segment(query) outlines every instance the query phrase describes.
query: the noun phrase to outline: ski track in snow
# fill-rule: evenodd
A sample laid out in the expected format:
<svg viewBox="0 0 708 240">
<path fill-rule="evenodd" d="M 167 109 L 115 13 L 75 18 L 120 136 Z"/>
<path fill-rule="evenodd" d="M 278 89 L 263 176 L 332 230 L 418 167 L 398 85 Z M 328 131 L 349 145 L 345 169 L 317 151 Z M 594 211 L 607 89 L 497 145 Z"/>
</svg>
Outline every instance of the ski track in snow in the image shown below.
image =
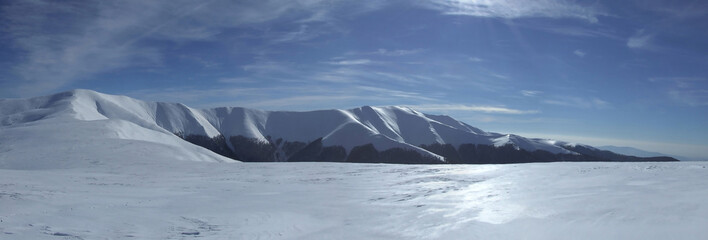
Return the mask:
<svg viewBox="0 0 708 240">
<path fill-rule="evenodd" d="M 342 239 L 705 239 L 704 229 L 708 224 L 708 180 L 707 162 L 656 163 L 550 163 L 503 165 L 408 165 L 321 163 L 213 163 L 181 161 L 154 161 L 137 164 L 123 164 L 116 162 L 66 169 L 20 170 L 0 169 L 0 239 Z"/>
</svg>

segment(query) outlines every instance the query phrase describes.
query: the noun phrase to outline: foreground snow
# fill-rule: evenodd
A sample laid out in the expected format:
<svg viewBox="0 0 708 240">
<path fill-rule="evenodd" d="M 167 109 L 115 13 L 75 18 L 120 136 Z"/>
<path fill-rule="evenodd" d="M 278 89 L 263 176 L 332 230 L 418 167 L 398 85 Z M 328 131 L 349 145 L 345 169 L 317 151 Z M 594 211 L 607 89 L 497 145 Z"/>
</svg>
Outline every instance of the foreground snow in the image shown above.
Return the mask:
<svg viewBox="0 0 708 240">
<path fill-rule="evenodd" d="M 663 163 L 567 163 L 500 165 L 408 165 L 309 163 L 212 163 L 164 160 L 151 161 L 105 162 L 66 169 L 23 170 L 0 169 L 0 239 L 188 239 L 198 237 L 206 239 L 548 239 L 704 239 L 704 227 L 708 225 L 708 163 L 698 162 Z"/>
</svg>

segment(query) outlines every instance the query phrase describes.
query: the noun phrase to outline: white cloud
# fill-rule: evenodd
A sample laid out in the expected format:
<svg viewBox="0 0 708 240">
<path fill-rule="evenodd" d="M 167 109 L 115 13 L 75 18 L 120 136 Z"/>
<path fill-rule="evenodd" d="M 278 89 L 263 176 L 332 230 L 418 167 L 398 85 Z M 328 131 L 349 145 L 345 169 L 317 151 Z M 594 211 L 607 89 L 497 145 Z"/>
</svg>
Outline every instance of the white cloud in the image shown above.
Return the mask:
<svg viewBox="0 0 708 240">
<path fill-rule="evenodd" d="M 367 64 L 351 64 L 331 63 L 335 65 L 342 66 L 333 69 L 329 68 L 324 69 L 310 73 L 305 74 L 304 79 L 335 83 L 368 84 L 372 85 L 384 82 L 398 85 L 417 86 L 415 87 L 425 84 L 432 84 L 439 85 L 435 88 L 444 88 L 448 87 L 439 84 L 439 79 L 431 76 L 405 73 L 399 73 L 377 70 L 370 69 Z"/>
<path fill-rule="evenodd" d="M 693 83 L 706 81 L 708 79 L 701 77 L 653 77 L 648 79 L 651 82 L 666 82 L 675 83 L 677 87 L 687 88 L 691 86 Z"/>
<path fill-rule="evenodd" d="M 598 29 L 583 27 L 574 26 L 572 27 L 568 26 L 546 25 L 533 25 L 525 24 L 521 26 L 548 32 L 552 33 L 574 37 L 608 38 L 618 40 L 624 40 L 625 38 L 617 35 L 614 31 L 607 29 Z"/>
<path fill-rule="evenodd" d="M 295 107 L 307 107 L 314 103 L 328 103 L 339 102 L 352 101 L 361 98 L 361 96 L 353 95 L 309 95 L 305 96 L 299 96 L 287 97 L 271 99 L 271 98 L 262 100 L 252 101 L 246 101 L 234 103 L 240 106 L 246 106 L 252 108 L 279 109 L 285 108 L 292 109 Z M 320 106 L 324 104 L 319 104 Z"/>
<path fill-rule="evenodd" d="M 348 67 L 344 67 L 323 71 L 319 71 L 306 78 L 310 79 L 323 82 L 338 83 L 348 83 L 352 84 L 357 83 L 365 79 L 367 79 L 370 73 L 366 71 L 361 70 Z"/>
<path fill-rule="evenodd" d="M 290 42 L 297 41 L 303 41 L 312 39 L 318 36 L 318 34 L 311 31 L 308 31 L 308 25 L 300 25 L 298 29 L 298 30 L 293 31 L 284 33 L 272 39 L 271 38 L 271 42 L 276 43 Z"/>
<path fill-rule="evenodd" d="M 330 84 L 347 85 L 344 87 L 350 87 L 349 85 L 395 85 L 399 88 L 405 86 L 413 86 L 417 87 L 424 84 L 430 85 L 433 84 L 434 88 L 428 88 L 428 90 L 448 88 L 448 86 L 438 84 L 441 76 L 429 73 L 423 74 L 417 74 L 413 72 L 400 73 L 386 68 L 381 68 L 377 67 L 387 62 L 374 61 L 367 59 L 350 59 L 332 58 L 341 60 L 329 61 L 323 61 L 322 64 L 302 64 L 294 62 L 258 61 L 251 64 L 243 65 L 242 68 L 245 72 L 245 76 L 239 76 L 237 77 L 261 82 L 266 81 L 284 83 L 296 83 L 309 85 L 326 83 Z M 335 86 L 340 88 L 343 86 Z"/>
<path fill-rule="evenodd" d="M 579 49 L 576 50 L 572 53 L 579 57 L 581 57 L 581 58 L 585 56 L 586 54 L 585 52 Z"/>
<path fill-rule="evenodd" d="M 706 78 L 698 77 L 656 77 L 652 78 L 649 78 L 649 81 L 655 83 L 662 83 L 666 86 L 666 94 L 671 100 L 677 103 L 689 106 L 708 106 L 708 90 L 703 85 L 707 80 Z"/>
<path fill-rule="evenodd" d="M 400 49 L 396 50 L 378 49 L 375 53 L 379 55 L 386 56 L 403 56 L 408 55 L 417 54 L 423 51 L 422 49 L 412 49 L 406 50 Z"/>
<path fill-rule="evenodd" d="M 241 66 L 243 70 L 248 72 L 265 73 L 295 73 L 295 72 L 289 63 L 285 62 L 267 61 L 259 61 L 254 63 Z"/>
<path fill-rule="evenodd" d="M 533 1 L 521 0 L 500 0 L 496 1 L 480 0 L 456 0 L 440 1 L 430 0 L 422 3 L 422 5 L 451 15 L 466 15 L 478 17 L 492 17 L 513 19 L 516 18 L 537 17 L 560 18 L 574 18 L 584 20 L 591 23 L 598 22 L 598 16 L 608 15 L 594 6 L 583 6 L 572 2 L 559 0 L 537 0 Z"/>
<path fill-rule="evenodd" d="M 510 79 L 509 78 L 508 76 L 496 73 L 490 72 L 489 75 L 496 78 L 506 80 Z"/>
<path fill-rule="evenodd" d="M 676 102 L 684 104 L 690 106 L 708 106 L 708 90 L 704 89 L 674 89 L 668 91 L 669 97 Z"/>
<path fill-rule="evenodd" d="M 317 84 L 313 85 L 291 84 L 266 87 L 230 87 L 199 89 L 187 88 L 168 88 L 148 89 L 119 93 L 115 93 L 152 101 L 163 101 L 183 103 L 193 107 L 221 107 L 228 106 L 256 108 L 270 110 L 276 110 L 286 108 L 292 110 L 314 110 L 326 108 L 342 108 L 342 106 L 358 107 L 362 105 L 400 105 L 408 103 L 431 102 L 439 102 L 429 93 L 424 94 L 416 92 L 377 87 L 357 85 L 344 88 L 340 87 L 330 87 Z M 224 79 L 228 81 L 241 79 Z"/>
<path fill-rule="evenodd" d="M 638 30 L 636 34 L 629 38 L 628 37 L 627 44 L 626 44 L 629 48 L 636 49 L 646 49 L 651 47 L 651 41 L 654 35 L 646 34 L 644 30 Z"/>
<path fill-rule="evenodd" d="M 521 93 L 523 96 L 530 97 L 535 97 L 542 93 L 541 91 L 529 90 L 522 90 Z"/>
<path fill-rule="evenodd" d="M 293 86 L 251 87 L 229 87 L 200 89 L 188 88 L 168 88 L 146 89 L 121 93 L 118 93 L 145 100 L 177 102 L 186 104 L 195 107 L 223 107 L 227 106 L 248 107 L 263 107 L 271 109 L 283 106 L 299 106 L 306 105 L 306 102 L 296 102 L 286 103 L 286 100 L 280 102 L 275 100 L 282 99 L 307 99 L 309 98 L 292 98 L 290 93 L 296 93 L 301 96 L 319 96 L 324 98 L 326 96 L 335 96 L 351 96 L 349 97 L 340 97 L 340 99 L 351 98 L 352 94 L 347 94 L 344 92 L 333 89 L 314 86 L 306 86 L 297 85 Z M 214 101 L 214 99 L 229 99 L 223 102 Z M 282 98 L 275 98 L 272 96 L 285 96 Z M 237 79 L 225 79 L 228 80 L 239 80 Z M 217 96 L 225 96 L 222 98 Z"/>
<path fill-rule="evenodd" d="M 378 76 L 383 79 L 386 79 L 402 83 L 413 84 L 419 84 L 423 83 L 419 80 L 421 78 L 412 77 L 404 75 L 385 72 L 375 72 L 372 74 L 376 75 L 374 77 Z"/>
<path fill-rule="evenodd" d="M 543 103 L 553 105 L 572 107 L 581 108 L 587 108 L 604 109 L 610 107 L 610 103 L 601 99 L 597 98 L 586 98 L 567 96 L 560 96 L 562 97 L 557 97 L 543 101 Z"/>
<path fill-rule="evenodd" d="M 495 106 L 473 105 L 451 104 L 428 104 L 424 105 L 419 105 L 409 106 L 415 109 L 423 111 L 466 111 L 479 112 L 493 114 L 534 114 L 539 113 L 539 111 L 531 110 L 522 110 L 514 109 L 503 107 Z"/>
<path fill-rule="evenodd" d="M 401 99 L 406 99 L 426 101 L 436 101 L 438 100 L 427 96 L 426 94 L 422 94 L 417 92 L 405 91 L 390 89 L 378 87 L 364 86 L 357 86 L 356 89 L 362 90 L 373 93 L 392 97 Z"/>
<path fill-rule="evenodd" d="M 194 107 L 201 107 L 204 99 L 215 96 L 236 96 L 240 97 L 258 95 L 262 92 L 262 89 L 254 88 L 229 88 L 207 89 L 179 88 L 174 88 L 143 89 L 134 91 L 115 93 L 116 94 L 124 95 L 147 101 L 174 102 L 182 103 Z M 209 107 L 218 107 L 216 106 L 210 105 Z"/>
<path fill-rule="evenodd" d="M 485 60 L 478 57 L 469 57 L 468 60 L 472 62 L 482 62 Z"/>
<path fill-rule="evenodd" d="M 699 18 L 704 17 L 708 15 L 708 4 L 704 1 L 657 1 L 642 1 L 641 4 L 635 4 L 638 8 L 660 14 L 663 18 L 678 19 L 684 19 Z"/>
<path fill-rule="evenodd" d="M 423 49 L 395 49 L 391 50 L 383 48 L 381 48 L 374 51 L 361 52 L 359 51 L 351 51 L 346 53 L 345 55 L 374 55 L 392 57 L 402 56 L 413 55 L 420 53 L 424 51 Z"/>
<path fill-rule="evenodd" d="M 279 44 L 313 39 L 324 33 L 319 29 L 334 25 L 332 19 L 343 14 L 339 10 L 336 16 L 331 13 L 338 9 L 347 8 L 346 14 L 354 14 L 375 10 L 383 6 L 379 1 L 335 2 L 320 0 L 295 0 L 291 1 L 275 0 L 251 1 L 198 1 L 154 0 L 150 1 L 132 0 L 116 2 L 90 1 L 84 2 L 38 0 L 34 1 L 13 1 L 3 5 L 0 14 L 0 21 L 12 24 L 3 24 L 1 34 L 12 43 L 21 55 L 12 68 L 15 79 L 8 91 L 19 96 L 35 95 L 45 93 L 81 80 L 92 80 L 95 75 L 130 67 L 152 68 L 161 66 L 164 56 L 168 54 L 165 42 L 176 43 L 180 46 L 195 41 L 223 41 L 218 36 L 232 29 L 247 27 L 256 31 L 260 38 L 268 37 L 270 42 Z M 256 27 L 260 24 L 271 23 L 285 19 L 286 26 L 294 26 L 291 31 L 273 32 Z"/>
<path fill-rule="evenodd" d="M 353 60 L 348 60 L 334 61 L 326 62 L 327 64 L 336 65 L 364 65 L 371 64 L 374 62 L 368 59 L 351 59 Z"/>
<path fill-rule="evenodd" d="M 231 78 L 221 78 L 217 79 L 217 82 L 224 83 L 253 83 L 258 82 L 253 79 L 244 77 L 233 77 Z"/>
</svg>

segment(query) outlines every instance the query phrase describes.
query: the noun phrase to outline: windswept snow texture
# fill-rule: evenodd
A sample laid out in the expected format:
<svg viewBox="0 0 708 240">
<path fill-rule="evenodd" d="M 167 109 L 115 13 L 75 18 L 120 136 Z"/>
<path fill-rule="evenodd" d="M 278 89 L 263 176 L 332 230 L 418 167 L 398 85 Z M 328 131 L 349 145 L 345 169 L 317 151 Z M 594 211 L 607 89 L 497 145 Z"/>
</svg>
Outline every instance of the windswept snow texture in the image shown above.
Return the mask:
<svg viewBox="0 0 708 240">
<path fill-rule="evenodd" d="M 304 112 L 267 111 L 230 107 L 207 109 L 194 109 L 178 103 L 146 102 L 123 96 L 108 95 L 88 90 L 76 90 L 49 96 L 26 99 L 12 99 L 0 100 L 0 131 L 16 128 L 30 128 L 43 124 L 77 124 L 70 126 L 79 130 L 74 134 L 80 134 L 85 124 L 86 128 L 99 127 L 91 121 L 104 121 L 108 130 L 97 130 L 99 134 L 120 139 L 130 139 L 183 147 L 186 143 L 181 143 L 178 138 L 165 136 L 178 133 L 183 136 L 194 135 L 209 137 L 223 136 L 227 140 L 234 135 L 264 141 L 282 139 L 286 141 L 307 143 L 322 138 L 323 146 L 342 146 L 348 151 L 357 146 L 372 144 L 379 151 L 396 148 L 413 150 L 425 156 L 443 161 L 443 157 L 422 148 L 421 144 L 450 144 L 456 147 L 461 144 L 508 145 L 531 152 L 541 150 L 557 154 L 577 154 L 560 146 L 549 143 L 545 140 L 524 138 L 520 136 L 486 132 L 446 116 L 427 115 L 407 107 L 363 107 L 346 110 L 327 110 Z M 47 134 L 65 135 L 68 129 L 52 129 L 48 126 L 43 126 Z M 200 160 L 224 161 L 218 157 L 201 156 Z M 130 135 L 138 132 L 145 133 L 139 136 Z M 230 148 L 234 149 L 230 141 L 226 141 Z M 6 138 L 2 143 L 12 141 Z M 102 136 L 94 136 L 97 140 Z"/>
<path fill-rule="evenodd" d="M 259 163 L 225 164 L 182 161 L 145 161 L 127 165 L 110 162 L 69 169 L 23 170 L 0 169 L 0 239 L 396 239 L 676 239 L 705 239 L 705 228 L 708 224 L 708 171 L 706 162 L 642 163 L 548 163 L 493 165 L 408 165 L 329 163 Z"/>
</svg>

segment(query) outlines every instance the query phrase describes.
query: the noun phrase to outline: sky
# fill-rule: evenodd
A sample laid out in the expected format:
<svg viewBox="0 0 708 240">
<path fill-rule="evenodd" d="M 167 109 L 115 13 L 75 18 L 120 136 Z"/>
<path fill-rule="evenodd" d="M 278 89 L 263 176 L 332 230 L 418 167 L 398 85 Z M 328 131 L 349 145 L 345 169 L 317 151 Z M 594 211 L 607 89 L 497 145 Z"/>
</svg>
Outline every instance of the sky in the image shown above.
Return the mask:
<svg viewBox="0 0 708 240">
<path fill-rule="evenodd" d="M 155 101 L 180 102 L 195 107 L 239 106 L 269 110 L 306 110 L 397 105 L 409 106 L 427 113 L 448 115 L 485 130 L 600 145 L 627 146 L 683 156 L 708 158 L 708 1 L 608 0 L 583 1 L 545 0 L 451 0 L 447 1 L 361 0 L 354 1 L 322 0 L 185 1 L 181 0 L 91 1 L 0 1 L 0 98 L 19 98 L 43 95 L 79 88 Z"/>
</svg>

